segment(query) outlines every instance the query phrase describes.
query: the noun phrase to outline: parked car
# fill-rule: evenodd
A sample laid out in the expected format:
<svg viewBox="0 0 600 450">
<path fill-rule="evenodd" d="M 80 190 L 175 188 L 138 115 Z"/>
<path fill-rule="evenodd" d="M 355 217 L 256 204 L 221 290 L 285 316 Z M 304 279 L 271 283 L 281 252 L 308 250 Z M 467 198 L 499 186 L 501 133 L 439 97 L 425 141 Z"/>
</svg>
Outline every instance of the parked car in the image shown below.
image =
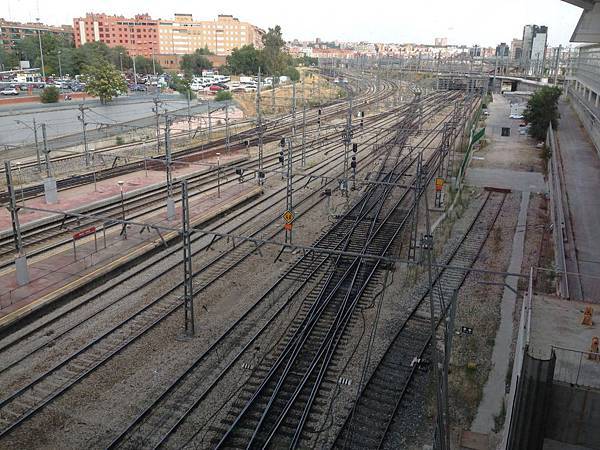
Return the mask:
<svg viewBox="0 0 600 450">
<path fill-rule="evenodd" d="M 130 90 L 134 92 L 138 91 L 139 92 L 145 92 L 147 91 L 147 87 L 145 85 L 141 84 L 134 84 L 130 86 Z"/>
<path fill-rule="evenodd" d="M 6 88 L 0 91 L 0 95 L 19 95 L 19 91 L 15 88 Z"/>
<path fill-rule="evenodd" d="M 224 90 L 224 88 L 219 85 L 215 84 L 216 85 L 211 85 L 208 89 L 210 90 L 208 91 L 216 92 L 222 90 Z"/>
</svg>

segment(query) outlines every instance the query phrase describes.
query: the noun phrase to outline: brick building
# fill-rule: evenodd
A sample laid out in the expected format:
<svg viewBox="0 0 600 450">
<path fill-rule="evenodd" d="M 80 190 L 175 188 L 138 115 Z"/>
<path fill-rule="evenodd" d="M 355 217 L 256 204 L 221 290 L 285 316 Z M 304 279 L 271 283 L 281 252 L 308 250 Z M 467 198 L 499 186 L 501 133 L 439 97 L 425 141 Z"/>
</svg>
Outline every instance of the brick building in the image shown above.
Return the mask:
<svg viewBox="0 0 600 450">
<path fill-rule="evenodd" d="M 126 18 L 122 16 L 114 16 L 103 14 L 87 13 L 85 17 L 73 19 L 73 29 L 75 46 L 79 47 L 89 42 L 103 42 L 110 47 L 123 46 L 131 56 L 142 56 L 149 57 L 159 52 L 158 21 L 151 19 L 148 14 L 140 14 L 132 18 Z"/>
</svg>

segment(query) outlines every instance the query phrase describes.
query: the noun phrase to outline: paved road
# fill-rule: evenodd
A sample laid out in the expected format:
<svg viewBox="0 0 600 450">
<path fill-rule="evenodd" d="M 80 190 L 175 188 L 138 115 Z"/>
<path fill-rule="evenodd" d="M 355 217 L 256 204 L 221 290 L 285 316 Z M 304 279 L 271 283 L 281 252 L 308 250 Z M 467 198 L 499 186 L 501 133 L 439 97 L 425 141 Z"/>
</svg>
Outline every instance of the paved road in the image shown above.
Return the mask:
<svg viewBox="0 0 600 450">
<path fill-rule="evenodd" d="M 9 105 L 0 107 L 0 146 L 32 144 L 33 140 L 33 132 L 24 125 L 16 122 L 17 119 L 32 126 L 34 116 L 38 123 L 46 122 L 48 139 L 79 132 L 81 131 L 81 124 L 77 118 L 79 114 L 78 108 L 79 102 L 74 99 L 71 103 L 49 104 L 44 105 L 36 104 Z M 151 95 L 132 95 L 128 97 L 121 97 L 106 105 L 101 105 L 98 100 L 86 100 L 85 105 L 91 109 L 86 114 L 86 121 L 93 123 L 105 123 L 124 122 L 152 116 L 153 101 Z M 159 98 L 164 101 L 164 106 L 169 110 L 186 108 L 188 103 L 177 94 L 163 95 Z M 93 129 L 95 125 L 90 125 L 89 129 Z M 192 101 L 193 106 L 196 101 Z"/>
<path fill-rule="evenodd" d="M 583 300 L 600 303 L 600 159 L 594 147 L 574 112 L 567 103 L 562 102 L 559 107 L 561 118 L 558 131 L 558 138 L 562 160 L 566 195 L 568 212 L 574 236 L 574 255 L 572 242 L 567 247 L 567 267 L 569 271 L 577 271 L 584 275 L 590 275 L 599 278 L 580 277 Z M 576 277 L 569 277 L 569 283 L 570 291 L 576 300 L 579 291 Z"/>
</svg>

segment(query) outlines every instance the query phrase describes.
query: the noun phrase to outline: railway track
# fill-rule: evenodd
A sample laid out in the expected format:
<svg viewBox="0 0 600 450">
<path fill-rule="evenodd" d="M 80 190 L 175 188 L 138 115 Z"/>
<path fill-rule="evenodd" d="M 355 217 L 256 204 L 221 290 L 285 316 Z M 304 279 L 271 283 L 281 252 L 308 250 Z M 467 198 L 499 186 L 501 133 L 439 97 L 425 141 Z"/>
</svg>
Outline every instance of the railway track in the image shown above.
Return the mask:
<svg viewBox="0 0 600 450">
<path fill-rule="evenodd" d="M 257 217 L 265 213 L 283 199 L 281 195 L 285 189 L 281 188 L 271 195 L 258 200 L 242 208 L 238 211 L 238 215 L 245 215 L 252 212 L 256 213 L 252 217 L 242 220 L 243 223 L 252 221 L 253 217 Z M 9 343 L 0 347 L 0 351 L 3 352 L 10 348 L 18 344 L 22 346 L 24 340 L 31 336 L 43 326 L 51 325 L 53 322 L 49 321 L 26 333 L 21 335 Z M 332 161 L 319 163 L 307 175 L 310 180 L 311 173 L 316 172 L 322 169 L 326 169 L 321 175 L 327 175 L 335 169 L 335 160 L 341 158 L 341 154 L 331 154 Z M 362 161 L 359 169 L 359 173 L 366 169 L 371 162 L 376 158 L 376 150 L 366 151 L 366 146 L 361 146 L 359 153 Z M 134 277 L 142 272 L 150 269 L 157 263 L 158 258 L 148 263 L 144 263 L 137 267 L 127 278 Z M 229 225 L 229 220 L 220 220 L 214 225 L 213 229 L 217 229 L 225 225 Z M 228 226 L 225 231 L 241 233 L 240 226 Z M 98 298 L 115 287 L 111 285 L 108 289 L 103 289 L 97 296 L 93 296 L 91 300 Z M 178 249 L 170 249 L 160 256 L 167 257 L 176 253 Z M 179 260 L 174 264 L 169 266 L 164 272 L 166 274 L 178 266 Z M 305 176 L 298 178 L 294 183 L 302 185 Z M 202 245 L 194 255 L 200 251 L 205 249 L 207 245 Z M 138 285 L 133 290 L 144 288 L 144 285 Z M 167 262 L 163 257 L 159 262 L 164 263 Z M 0 373 L 6 370 L 6 366 L 0 370 Z M 334 167 L 327 169 L 328 165 L 333 165 Z M 280 199 L 272 203 L 275 198 Z M 199 240 L 196 236 L 193 240 Z M 368 140 L 364 143 L 368 144 Z"/>
<path fill-rule="evenodd" d="M 174 295 L 171 290 L 163 298 L 169 297 L 168 301 L 151 303 L 156 307 L 143 308 L 140 315 L 133 316 L 100 337 L 61 362 L 49 371 L 37 378 L 31 383 L 3 400 L 0 404 L 0 414 L 5 423 L 1 436 L 21 423 L 64 392 L 135 339 L 142 335 L 161 320 L 167 317 L 181 305 L 180 296 Z M 214 265 L 214 261 L 204 267 L 212 267 L 210 279 L 217 279 L 223 272 L 235 267 L 236 263 L 224 269 Z M 145 325 L 140 327 L 140 322 Z"/>
<path fill-rule="evenodd" d="M 222 421 L 223 433 L 214 440 L 215 448 L 286 447 L 295 448 L 301 444 L 309 417 L 315 408 L 320 413 L 316 399 L 323 384 L 327 372 L 337 370 L 333 354 L 344 350 L 344 336 L 359 303 L 370 299 L 369 288 L 375 288 L 383 272 L 379 270 L 380 261 L 355 257 L 338 256 L 322 287 L 311 292 L 305 299 L 311 306 L 302 321 L 290 330 L 278 349 L 266 363 L 263 372 L 256 372 Z M 357 216 L 342 249 L 346 251 L 384 256 L 392 249 L 397 237 L 410 217 L 411 210 L 405 206 L 410 189 L 398 198 L 392 195 L 393 187 L 379 184 L 368 190 L 359 203 L 366 214 Z M 396 184 L 416 160 L 411 158 L 409 165 L 402 167 L 399 154 L 389 157 L 381 166 L 376 180 Z M 403 149 L 409 133 L 400 132 L 395 149 Z M 411 116 L 402 127 L 408 129 L 415 127 L 415 120 Z"/>
<path fill-rule="evenodd" d="M 428 287 L 418 299 L 410 314 L 397 333 L 362 390 L 359 397 L 337 437 L 334 448 L 341 449 L 368 449 L 395 448 L 389 441 L 396 420 L 401 421 L 401 408 L 411 382 L 419 367 L 414 361 L 422 359 L 431 341 L 430 291 Z M 458 244 L 443 263 L 448 265 L 469 268 L 475 263 L 501 211 L 507 194 L 495 192 L 488 192 L 474 219 Z M 439 325 L 455 292 L 462 286 L 468 274 L 467 270 L 455 270 L 443 268 L 435 273 L 433 287 L 435 322 Z"/>
<path fill-rule="evenodd" d="M 91 225 L 91 223 L 82 223 L 76 219 L 63 220 L 59 217 L 54 222 L 41 224 L 36 226 L 22 226 L 22 233 L 24 245 L 29 249 L 29 256 L 35 256 L 69 242 L 69 238 L 35 250 L 31 248 L 63 236 L 68 236 L 73 229 L 84 228 Z M 167 197 L 167 186 L 159 186 L 151 190 L 131 198 L 126 198 L 124 203 L 129 217 L 133 219 L 148 212 L 148 204 L 158 204 L 153 210 L 158 210 Z M 214 188 L 216 168 L 212 168 L 206 172 L 188 177 L 188 182 L 194 195 L 202 194 Z M 5 233 L 0 239 L 0 269 L 11 265 L 14 252 L 12 234 Z M 324 136 L 307 141 L 308 151 L 306 155 L 310 156 L 317 153 L 320 148 L 337 139 L 337 133 L 333 131 Z M 116 197 L 112 202 L 106 205 L 88 210 L 87 212 L 100 215 L 107 215 L 120 216 L 120 202 Z M 220 170 L 225 180 L 223 184 L 235 183 L 237 178 L 235 174 L 236 167 L 225 167 Z M 265 155 L 266 170 L 277 168 L 277 155 Z M 252 171 L 258 169 L 258 161 L 253 161 L 243 165 L 246 170 Z M 95 224 L 99 230 L 103 228 L 105 224 Z M 384 93 L 391 88 L 391 85 L 385 85 Z M 363 132 L 368 132 L 368 121 Z M 279 140 L 279 135 L 271 138 Z M 297 155 L 294 159 L 299 159 L 301 155 Z"/>
<path fill-rule="evenodd" d="M 232 135 L 228 139 L 225 137 L 214 140 L 209 143 L 173 152 L 172 156 L 174 160 L 185 160 L 191 156 L 201 152 L 217 151 L 226 145 L 229 140 L 229 149 L 234 150 L 244 148 L 248 145 L 258 145 L 258 129 L 255 127 Z M 82 174 L 63 179 L 57 180 L 57 186 L 59 190 L 72 187 L 92 183 L 94 178 L 100 180 L 144 169 L 144 162 L 139 161 L 96 171 L 95 175 L 91 173 Z M 298 124 L 293 123 L 293 113 L 287 113 L 263 122 L 263 139 L 265 143 L 277 140 L 280 136 L 289 132 L 294 125 L 298 129 Z M 307 111 L 306 119 L 308 125 L 316 123 L 317 119 L 330 120 L 345 112 L 344 100 L 336 100 L 322 104 L 319 108 L 312 108 Z M 389 94 L 390 84 L 378 90 L 374 84 L 358 78 L 363 83 L 361 95 L 355 99 L 355 106 L 364 107 Z M 43 193 L 43 185 L 32 185 L 23 188 L 23 195 L 28 199 Z M 56 161 L 62 161 L 70 159 L 81 159 L 82 156 L 61 156 Z M 0 203 L 8 202 L 7 192 L 1 192 L 0 197 Z M 164 156 L 150 157 L 150 161 L 164 161 Z M 21 167 L 23 168 L 36 165 L 32 162 Z M 107 153 L 107 150 L 97 150 L 97 154 Z M 321 109 L 320 118 L 316 109 Z M 123 157 L 118 159 L 127 160 Z"/>
<path fill-rule="evenodd" d="M 246 315 L 237 322 L 214 344 L 204 353 L 149 407 L 112 443 L 110 447 L 137 448 L 141 447 L 173 446 L 171 440 L 178 429 L 188 418 L 202 401 L 206 399 L 236 363 L 243 359 L 247 353 L 269 326 L 274 327 L 273 322 L 282 311 L 296 296 L 301 291 L 306 291 L 308 285 L 312 286 L 308 291 L 315 295 L 324 285 L 326 273 L 331 270 L 331 261 L 321 255 L 306 256 L 292 266 L 288 272 L 253 307 L 267 302 L 269 298 L 287 298 L 286 302 L 278 308 L 274 316 L 259 330 L 252 337 L 213 380 L 209 386 L 200 393 L 198 387 L 213 371 L 212 367 L 207 369 L 206 364 L 214 355 L 215 349 L 225 346 L 224 341 L 239 333 L 238 328 L 246 329 L 239 323 Z M 349 231 L 356 220 L 345 216 L 339 223 L 345 223 L 343 236 L 349 236 Z M 317 244 L 331 248 L 339 248 L 341 242 L 327 243 L 322 240 Z M 308 313 L 307 305 L 316 304 L 308 301 L 303 303 L 305 318 Z M 370 211 L 377 205 L 376 201 L 367 209 Z M 366 287 L 363 293 L 368 294 L 372 287 Z M 221 356 L 218 365 L 222 364 L 225 357 Z M 375 274 L 372 278 L 374 282 L 379 275 Z M 223 356 L 223 349 L 216 353 Z M 289 292 L 295 284 L 292 295 Z M 286 289 L 280 289 L 283 284 Z M 181 442 L 174 445 L 180 446 Z"/>
</svg>

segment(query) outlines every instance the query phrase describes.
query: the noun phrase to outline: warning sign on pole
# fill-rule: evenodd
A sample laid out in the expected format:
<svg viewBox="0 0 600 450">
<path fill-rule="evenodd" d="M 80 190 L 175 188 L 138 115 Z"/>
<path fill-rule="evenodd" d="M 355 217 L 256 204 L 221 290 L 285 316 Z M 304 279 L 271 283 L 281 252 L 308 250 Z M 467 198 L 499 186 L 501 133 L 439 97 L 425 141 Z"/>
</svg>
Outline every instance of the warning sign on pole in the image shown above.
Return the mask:
<svg viewBox="0 0 600 450">
<path fill-rule="evenodd" d="M 444 183 L 444 179 L 439 177 L 438 176 L 435 180 L 435 190 L 437 191 L 441 191 L 443 188 Z"/>
<path fill-rule="evenodd" d="M 282 216 L 284 221 L 288 224 L 292 223 L 294 219 L 294 215 L 290 210 L 286 210 Z"/>
<path fill-rule="evenodd" d="M 288 231 L 291 231 L 292 229 L 292 223 L 285 223 L 284 225 L 284 229 Z"/>
</svg>

